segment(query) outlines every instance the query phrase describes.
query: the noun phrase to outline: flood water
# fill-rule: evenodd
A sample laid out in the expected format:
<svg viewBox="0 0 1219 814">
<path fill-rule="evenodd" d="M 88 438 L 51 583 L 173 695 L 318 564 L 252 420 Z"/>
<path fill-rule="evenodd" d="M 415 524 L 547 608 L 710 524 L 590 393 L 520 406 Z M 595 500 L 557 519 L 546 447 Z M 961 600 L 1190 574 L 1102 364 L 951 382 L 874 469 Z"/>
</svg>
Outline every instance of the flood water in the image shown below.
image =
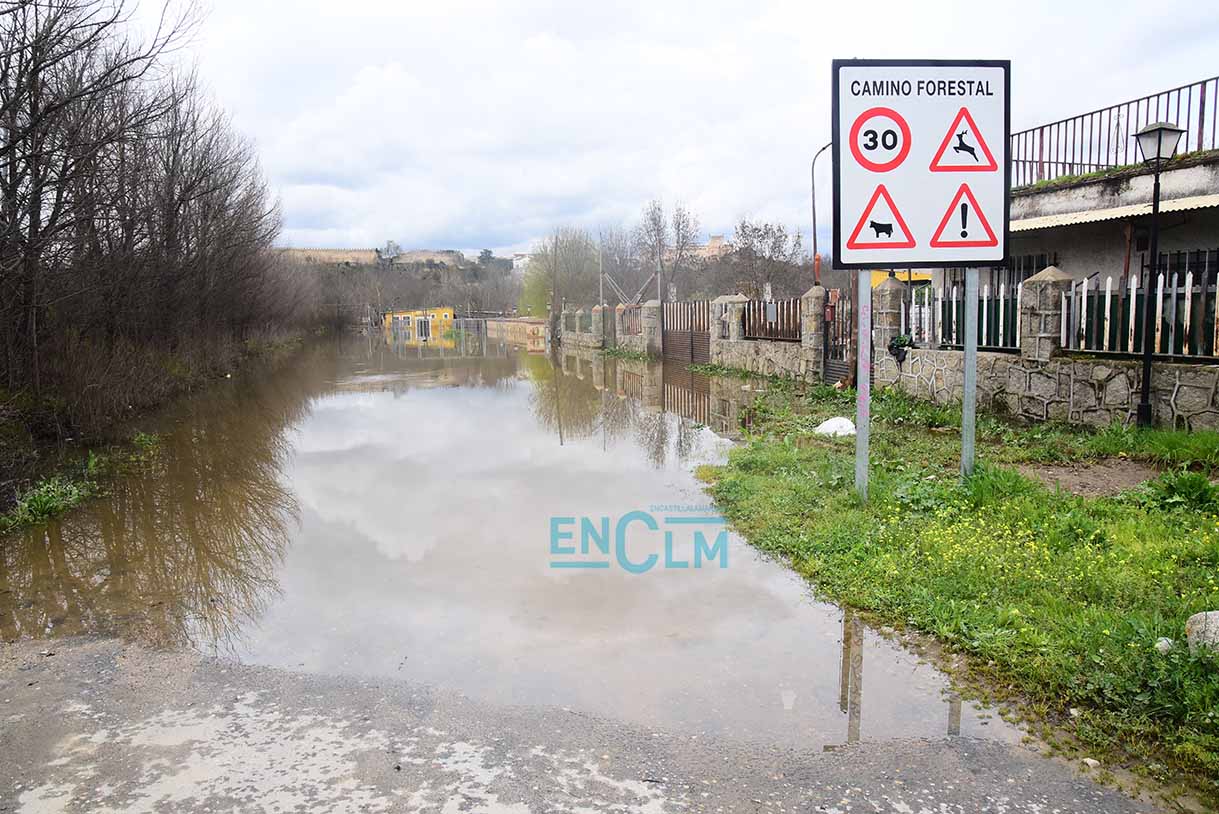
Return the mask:
<svg viewBox="0 0 1219 814">
<path fill-rule="evenodd" d="M 677 367 L 605 359 L 591 351 L 551 358 L 501 346 L 440 350 L 387 347 L 375 338 L 352 338 L 304 349 L 296 360 L 272 372 L 252 371 L 181 405 L 152 427 L 163 439 L 154 461 L 111 484 L 107 495 L 60 520 L 0 541 L 0 635 L 6 639 L 81 634 L 113 635 L 158 647 L 190 647 L 226 659 L 299 671 L 407 680 L 449 689 L 489 703 L 555 706 L 684 734 L 704 733 L 820 748 L 858 740 L 960 735 L 1015 740 L 1020 733 L 948 695 L 945 677 L 828 603 L 817 602 L 801 580 L 726 531 L 726 556 L 694 542 L 694 529 L 712 542 L 723 529 L 692 471 L 698 464 L 722 462 L 755 394 L 736 381 L 708 380 Z M 581 550 L 581 517 L 612 531 L 630 514 L 622 558 L 612 539 L 603 552 L 594 538 Z M 655 519 L 656 531 L 632 511 Z"/>
</svg>

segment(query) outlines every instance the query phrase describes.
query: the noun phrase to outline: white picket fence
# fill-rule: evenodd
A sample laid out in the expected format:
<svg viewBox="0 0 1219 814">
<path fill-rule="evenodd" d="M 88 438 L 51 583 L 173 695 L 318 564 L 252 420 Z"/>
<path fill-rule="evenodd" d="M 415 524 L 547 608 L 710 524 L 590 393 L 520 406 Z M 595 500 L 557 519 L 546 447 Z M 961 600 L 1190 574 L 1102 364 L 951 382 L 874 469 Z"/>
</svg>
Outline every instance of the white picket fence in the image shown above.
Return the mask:
<svg viewBox="0 0 1219 814">
<path fill-rule="evenodd" d="M 1062 315 L 1060 323 L 1060 340 L 1064 348 L 1073 350 L 1139 354 L 1143 348 L 1144 292 L 1137 277 L 1116 278 L 1111 275 L 1076 282 L 1062 297 Z M 1214 271 L 1206 261 L 1196 272 L 1187 262 L 1182 269 L 1156 274 L 1153 293 L 1154 327 L 1153 352 L 1162 355 L 1191 356 L 1214 356 L 1219 343 L 1219 321 L 1216 317 Z"/>
<path fill-rule="evenodd" d="M 916 289 L 902 311 L 902 333 L 910 335 L 916 344 L 932 346 L 951 346 L 964 344 L 964 312 L 965 302 L 963 285 L 937 286 L 926 285 Z M 1007 283 L 1001 283 L 994 289 L 987 283 L 980 288 L 978 303 L 978 342 L 980 347 L 999 349 L 1018 349 L 1020 338 L 1019 310 L 1023 291 L 1023 282 L 1010 287 Z"/>
</svg>

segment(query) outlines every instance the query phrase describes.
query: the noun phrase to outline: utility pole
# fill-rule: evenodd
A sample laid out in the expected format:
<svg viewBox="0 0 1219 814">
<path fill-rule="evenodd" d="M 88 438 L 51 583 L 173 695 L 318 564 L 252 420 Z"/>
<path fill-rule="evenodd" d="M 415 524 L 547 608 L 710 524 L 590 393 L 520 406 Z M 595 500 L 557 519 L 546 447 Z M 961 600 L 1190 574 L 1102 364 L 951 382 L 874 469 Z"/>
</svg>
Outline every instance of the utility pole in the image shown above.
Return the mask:
<svg viewBox="0 0 1219 814">
<path fill-rule="evenodd" d="M 558 336 L 562 317 L 560 308 L 558 274 L 558 230 L 552 237 L 552 289 L 551 312 L 551 336 Z"/>
<path fill-rule="evenodd" d="M 663 303 L 664 301 L 662 287 L 661 242 L 658 239 L 657 247 L 656 266 L 657 288 L 657 301 Z"/>
</svg>

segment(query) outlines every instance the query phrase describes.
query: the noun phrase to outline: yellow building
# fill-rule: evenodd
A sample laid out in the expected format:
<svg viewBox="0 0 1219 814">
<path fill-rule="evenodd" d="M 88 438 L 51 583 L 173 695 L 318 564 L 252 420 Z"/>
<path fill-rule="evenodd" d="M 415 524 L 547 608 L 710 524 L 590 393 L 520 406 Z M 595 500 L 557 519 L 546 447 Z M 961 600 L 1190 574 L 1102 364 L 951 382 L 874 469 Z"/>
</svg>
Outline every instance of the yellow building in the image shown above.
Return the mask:
<svg viewBox="0 0 1219 814">
<path fill-rule="evenodd" d="M 893 273 L 899 281 L 904 283 L 910 281 L 915 284 L 931 282 L 933 278 L 931 270 L 921 270 L 895 269 Z M 874 289 L 888 278 L 890 273 L 888 270 L 872 270 L 871 285 Z"/>
<path fill-rule="evenodd" d="M 456 348 L 454 326 L 454 309 L 450 307 L 436 307 L 427 309 L 401 310 L 385 312 L 383 320 L 383 327 L 386 338 L 391 344 L 411 347 L 422 346 L 436 346 L 444 348 Z"/>
</svg>

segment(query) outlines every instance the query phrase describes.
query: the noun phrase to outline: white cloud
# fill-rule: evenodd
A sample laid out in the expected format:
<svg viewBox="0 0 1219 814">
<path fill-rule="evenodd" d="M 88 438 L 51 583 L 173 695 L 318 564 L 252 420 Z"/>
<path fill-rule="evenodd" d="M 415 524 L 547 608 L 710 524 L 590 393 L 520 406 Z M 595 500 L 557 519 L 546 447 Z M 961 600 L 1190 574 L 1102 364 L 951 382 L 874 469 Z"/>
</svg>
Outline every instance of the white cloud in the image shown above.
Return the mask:
<svg viewBox="0 0 1219 814">
<path fill-rule="evenodd" d="M 1018 129 L 1191 81 L 1213 73 L 1212 47 L 1219 33 L 1219 14 L 1204 3 L 1171 2 L 1148 18 L 1139 6 L 1096 2 L 995 4 L 976 2 L 834 4 L 713 2 L 594 4 L 531 2 L 269 2 L 216 0 L 190 51 L 202 74 L 242 131 L 256 139 L 274 189 L 283 197 L 284 244 L 369 247 L 391 237 L 408 246 L 476 248 L 524 246 L 559 222 L 598 227 L 633 219 L 649 198 L 683 199 L 699 213 L 705 232 L 727 232 L 742 214 L 781 220 L 808 233 L 808 160 L 828 137 L 830 61 L 835 56 L 1013 59 L 1013 126 Z M 830 223 L 829 162 L 822 160 L 818 203 L 824 240 Z"/>
</svg>

